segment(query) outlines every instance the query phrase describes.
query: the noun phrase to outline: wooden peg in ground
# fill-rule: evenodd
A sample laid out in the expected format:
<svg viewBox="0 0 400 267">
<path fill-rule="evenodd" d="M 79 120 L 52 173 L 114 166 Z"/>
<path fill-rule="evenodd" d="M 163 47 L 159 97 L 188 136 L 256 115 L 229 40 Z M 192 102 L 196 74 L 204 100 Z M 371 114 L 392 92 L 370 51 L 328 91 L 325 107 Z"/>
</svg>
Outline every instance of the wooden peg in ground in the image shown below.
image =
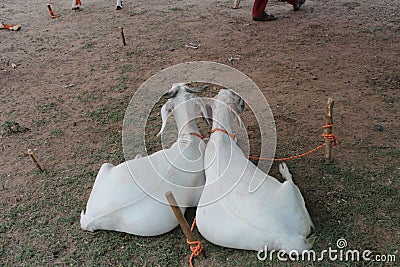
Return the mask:
<svg viewBox="0 0 400 267">
<path fill-rule="evenodd" d="M 240 4 L 240 0 L 234 0 L 234 2 L 232 6 L 233 9 L 238 9 Z"/>
<path fill-rule="evenodd" d="M 123 27 L 119 27 L 119 30 L 121 35 L 122 41 L 124 46 L 126 46 L 126 42 L 124 32 Z"/>
<path fill-rule="evenodd" d="M 169 202 L 170 206 L 174 213 L 177 219 L 180 226 L 188 241 L 193 242 L 197 241 L 196 240 L 191 230 L 178 205 L 171 191 L 169 191 L 165 193 L 166 198 Z M 202 252 L 198 255 L 199 259 L 204 259 L 205 256 L 203 252 Z"/>
<path fill-rule="evenodd" d="M 44 169 L 39 162 L 31 149 L 28 149 L 28 155 L 30 156 L 34 163 L 37 168 L 42 172 L 44 171 Z"/>
<path fill-rule="evenodd" d="M 330 97 L 329 97 L 327 102 L 326 107 L 325 125 L 330 127 L 324 127 L 324 135 L 332 135 L 333 131 L 332 129 L 333 125 L 333 113 L 334 99 Z M 332 149 L 333 145 L 332 141 L 326 138 L 325 141 L 325 151 L 324 158 L 326 163 L 329 164 L 332 162 Z"/>
</svg>

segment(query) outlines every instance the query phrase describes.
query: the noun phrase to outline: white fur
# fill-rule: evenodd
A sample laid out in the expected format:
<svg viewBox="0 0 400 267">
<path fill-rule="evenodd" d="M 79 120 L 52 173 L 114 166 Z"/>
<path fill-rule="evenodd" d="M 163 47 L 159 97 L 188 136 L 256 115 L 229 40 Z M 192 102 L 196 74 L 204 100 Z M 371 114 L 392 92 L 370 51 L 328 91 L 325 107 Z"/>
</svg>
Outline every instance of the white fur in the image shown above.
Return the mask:
<svg viewBox="0 0 400 267">
<path fill-rule="evenodd" d="M 149 156 L 143 157 L 139 155 L 134 159 L 120 164 L 116 166 L 106 163 L 102 165 L 96 179 L 86 207 L 86 212 L 82 211 L 80 220 L 82 229 L 92 231 L 99 229 L 119 231 L 144 236 L 151 236 L 163 234 L 175 228 L 178 223 L 170 207 L 166 202 L 164 193 L 171 190 L 184 213 L 187 206 L 197 206 L 205 180 L 203 162 L 205 143 L 198 137 L 189 133 L 199 133 L 195 120 L 196 105 L 200 105 L 201 109 L 205 110 L 203 102 L 197 97 L 187 92 L 187 85 L 179 84 L 173 86 L 170 92 L 176 93 L 174 97 L 168 100 L 163 109 L 163 131 L 166 121 L 166 112 L 172 112 L 178 127 L 179 133 L 177 141 L 170 148 L 159 151 Z"/>
<path fill-rule="evenodd" d="M 206 148 L 204 161 L 205 161 L 206 184 L 197 209 L 196 217 L 198 230 L 209 241 L 218 245 L 233 248 L 261 251 L 266 246 L 270 249 L 282 249 L 288 252 L 292 250 L 302 251 L 311 248 L 314 238 L 307 238 L 311 231 L 312 223 L 301 194 L 297 186 L 293 182 L 290 173 L 285 163 L 280 165 L 280 171 L 286 181 L 282 183 L 263 172 L 247 159 L 232 137 L 222 132 L 217 131 L 212 134 Z M 239 110 L 240 97 L 228 90 L 221 90 L 216 97 L 212 107 L 213 117 L 213 128 L 222 128 L 232 133 L 231 123 L 235 118 L 231 108 Z M 259 180 L 266 178 L 262 185 L 255 192 L 249 193 L 250 182 L 255 177 Z"/>
<path fill-rule="evenodd" d="M 117 0 L 116 8 L 118 9 L 122 9 L 122 0 Z"/>
</svg>

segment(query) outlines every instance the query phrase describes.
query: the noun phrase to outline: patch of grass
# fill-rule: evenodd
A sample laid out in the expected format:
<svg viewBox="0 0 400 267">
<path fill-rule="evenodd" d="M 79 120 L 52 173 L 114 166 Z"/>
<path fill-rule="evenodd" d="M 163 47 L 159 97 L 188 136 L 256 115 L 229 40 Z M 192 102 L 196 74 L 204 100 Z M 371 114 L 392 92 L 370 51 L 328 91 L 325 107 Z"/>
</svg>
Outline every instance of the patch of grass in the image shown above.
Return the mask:
<svg viewBox="0 0 400 267">
<path fill-rule="evenodd" d="M 92 42 L 87 42 L 89 43 L 85 43 L 83 47 L 85 49 L 90 49 L 94 47 L 94 43 Z"/>
<path fill-rule="evenodd" d="M 33 124 L 38 127 L 45 125 L 47 121 L 45 119 L 41 118 L 34 118 L 32 121 Z"/>
<path fill-rule="evenodd" d="M 87 91 L 82 91 L 77 97 L 78 100 L 84 103 L 90 103 L 94 102 L 100 98 L 100 96 L 92 92 L 90 93 Z"/>
<path fill-rule="evenodd" d="M 130 10 L 127 14 L 130 16 L 142 15 L 147 13 L 149 11 L 147 10 L 144 9 L 140 10 Z"/>
<path fill-rule="evenodd" d="M 24 246 L 13 246 L 11 240 L 1 242 L 0 251 L 4 256 L 0 262 L 21 262 L 33 266 L 49 264 L 101 266 L 107 265 L 122 266 L 187 266 L 190 252 L 180 228 L 159 237 L 142 237 L 109 231 L 99 231 L 94 234 L 80 230 L 79 224 L 79 214 L 84 207 L 98 170 L 90 170 L 81 168 L 68 175 L 57 172 L 35 173 L 33 181 L 41 181 L 41 190 L 33 189 L 28 192 L 22 187 L 19 193 L 25 195 L 18 206 L 2 204 L 0 218 L 0 234 L 15 232 L 22 233 L 29 241 L 24 241 Z M 400 185 L 398 179 L 399 169 L 389 164 L 378 170 L 372 170 L 351 165 L 344 166 L 323 164 L 319 159 L 306 159 L 302 161 L 294 161 L 289 164 L 295 180 L 304 194 L 310 212 L 316 227 L 317 241 L 314 248 L 318 252 L 331 246 L 335 248 L 338 238 L 345 238 L 348 242 L 348 247 L 352 249 L 369 249 L 376 253 L 386 253 L 393 254 L 398 247 L 399 237 L 394 234 L 400 226 L 399 221 Z M 196 230 L 195 234 L 205 245 L 208 258 L 202 261 L 196 260 L 194 266 L 288 266 L 288 263 L 279 262 L 276 257 L 271 261 L 259 262 L 256 252 L 231 249 L 213 245 L 202 238 Z M 111 144 L 117 151 L 121 141 L 112 134 L 106 141 L 99 153 L 102 159 L 106 158 Z M 383 155 L 390 158 L 399 154 L 399 150 L 391 150 Z M 77 149 L 78 156 L 87 155 L 92 152 L 82 148 Z M 195 209 L 189 209 L 186 215 L 190 223 L 193 218 Z M 314 266 L 311 262 L 297 262 L 294 266 Z M 331 266 L 332 262 L 324 261 L 315 266 Z M 305 165 L 315 167 L 305 171 L 303 176 L 302 171 Z M 385 234 L 376 237 L 376 232 Z M 392 179 L 392 183 L 387 183 L 387 179 Z M 343 262 L 339 267 L 348 264 Z"/>
<path fill-rule="evenodd" d="M 37 108 L 40 112 L 45 113 L 49 111 L 57 111 L 58 109 L 58 104 L 55 102 L 52 102 L 48 103 L 42 104 L 38 106 L 37 107 Z"/>
<path fill-rule="evenodd" d="M 48 49 L 44 47 L 41 47 L 35 50 L 37 51 L 35 52 L 39 53 L 43 51 L 46 51 Z"/>
<path fill-rule="evenodd" d="M 87 115 L 92 121 L 94 121 L 100 125 L 106 125 L 110 123 L 115 122 L 122 121 L 124 116 L 124 112 L 120 110 L 113 108 L 109 108 L 105 106 L 102 106 L 97 109 L 89 112 Z"/>
<path fill-rule="evenodd" d="M 108 71 L 110 67 L 109 64 L 102 64 L 101 66 L 101 70 L 106 71 L 107 69 Z"/>
<path fill-rule="evenodd" d="M 9 134 L 23 133 L 29 131 L 30 129 L 26 127 L 21 126 L 18 122 L 14 121 L 6 120 L 1 125 L 2 129 L 4 133 Z"/>
<path fill-rule="evenodd" d="M 64 135 L 64 131 L 63 130 L 59 128 L 57 128 L 53 129 L 50 133 L 50 135 L 55 137 Z"/>
<path fill-rule="evenodd" d="M 127 56 L 132 58 L 134 56 L 138 56 L 143 54 L 144 50 L 139 46 L 136 47 L 132 49 L 127 50 L 126 53 Z"/>
<path fill-rule="evenodd" d="M 125 114 L 125 110 L 127 106 L 129 99 L 111 98 L 107 100 L 107 103 L 102 105 L 96 109 L 86 113 L 86 116 L 97 123 L 102 126 L 117 122 L 122 122 Z"/>
<path fill-rule="evenodd" d="M 133 70 L 133 68 L 131 64 L 127 64 L 119 66 L 119 71 L 120 75 L 121 75 L 132 72 Z"/>
</svg>

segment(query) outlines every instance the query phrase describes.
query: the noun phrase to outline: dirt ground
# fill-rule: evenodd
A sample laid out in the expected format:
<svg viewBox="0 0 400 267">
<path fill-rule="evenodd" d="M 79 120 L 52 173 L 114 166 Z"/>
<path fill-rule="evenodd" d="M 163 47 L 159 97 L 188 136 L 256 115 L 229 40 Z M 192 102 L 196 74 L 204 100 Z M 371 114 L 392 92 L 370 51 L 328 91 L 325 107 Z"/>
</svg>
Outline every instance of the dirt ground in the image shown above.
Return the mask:
<svg viewBox="0 0 400 267">
<path fill-rule="evenodd" d="M 271 0 L 266 9 L 279 18 L 272 22 L 255 22 L 251 20 L 252 1 L 242 1 L 240 9 L 231 10 L 232 0 L 124 1 L 123 10 L 116 11 L 114 1 L 83 0 L 82 11 L 70 11 L 70 1 L 53 1 L 52 8 L 61 17 L 51 20 L 45 3 L 34 0 L 19 1 L 3 0 L 0 4 L 0 18 L 5 23 L 23 25 L 19 32 L 0 30 L 0 210 L 0 266 L 69 264 L 76 265 L 125 265 L 178 266 L 187 263 L 189 253 L 185 244 L 177 248 L 166 239 L 182 240 L 180 232 L 175 231 L 162 238 L 171 254 L 151 254 L 146 246 L 159 247 L 154 239 L 142 239 L 117 233 L 88 234 L 79 229 L 79 213 L 84 208 L 97 171 L 103 162 L 120 163 L 123 159 L 121 141 L 122 122 L 125 110 L 136 89 L 152 75 L 165 68 L 187 61 L 212 61 L 229 65 L 249 76 L 260 88 L 268 101 L 276 120 L 278 141 L 276 157 L 301 153 L 320 144 L 325 104 L 329 95 L 335 99 L 334 131 L 340 143 L 334 151 L 335 164 L 330 168 L 321 163 L 321 152 L 306 159 L 288 163 L 306 200 L 318 232 L 317 248 L 323 248 L 343 236 L 353 240 L 352 246 L 397 254 L 400 232 L 399 217 L 400 174 L 398 133 L 400 125 L 400 1 L 384 0 L 351 1 L 307 0 L 301 11 L 293 12 L 289 4 Z M 229 250 L 230 256 L 224 250 L 210 246 L 211 255 L 204 266 L 240 265 L 250 254 Z M 27 148 L 33 149 L 47 170 L 44 174 L 38 172 L 27 154 Z M 127 45 L 122 47 L 118 27 L 124 27 Z M 132 241 L 139 245 L 125 253 L 118 251 Z M 255 134 L 249 137 L 256 150 L 259 141 Z M 186 48 L 187 43 L 200 44 L 198 49 Z M 248 129 L 257 126 L 247 120 Z M 342 230 L 336 230 L 348 222 Z"/>
</svg>

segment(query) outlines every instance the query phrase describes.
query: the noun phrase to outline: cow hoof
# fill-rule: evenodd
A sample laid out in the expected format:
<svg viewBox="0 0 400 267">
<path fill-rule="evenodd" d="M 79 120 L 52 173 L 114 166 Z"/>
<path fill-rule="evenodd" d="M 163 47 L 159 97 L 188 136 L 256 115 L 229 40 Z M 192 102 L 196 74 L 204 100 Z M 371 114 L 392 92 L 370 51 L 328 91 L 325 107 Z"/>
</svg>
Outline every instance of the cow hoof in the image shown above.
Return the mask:
<svg viewBox="0 0 400 267">
<path fill-rule="evenodd" d="M 116 10 L 121 10 L 122 8 L 122 6 L 116 6 Z"/>
</svg>

